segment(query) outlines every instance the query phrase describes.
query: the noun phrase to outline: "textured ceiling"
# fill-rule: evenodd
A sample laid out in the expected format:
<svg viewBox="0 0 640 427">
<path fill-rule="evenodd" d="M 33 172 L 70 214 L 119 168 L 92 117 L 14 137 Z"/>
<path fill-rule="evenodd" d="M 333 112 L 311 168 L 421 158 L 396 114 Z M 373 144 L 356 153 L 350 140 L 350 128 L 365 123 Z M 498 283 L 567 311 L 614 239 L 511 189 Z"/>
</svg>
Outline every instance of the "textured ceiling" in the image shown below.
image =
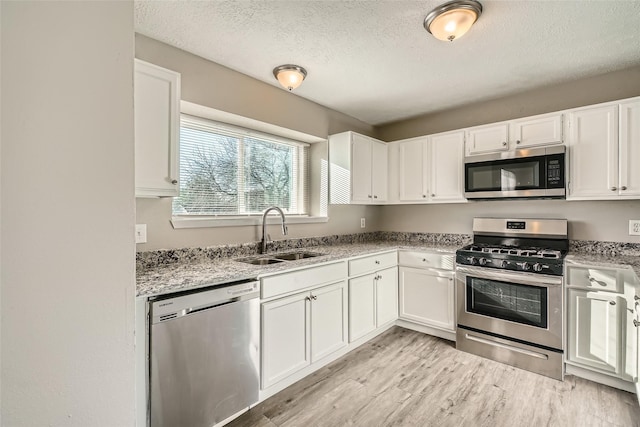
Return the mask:
<svg viewBox="0 0 640 427">
<path fill-rule="evenodd" d="M 295 94 L 372 124 L 380 124 L 542 86 L 629 67 L 640 64 L 640 0 L 625 1 L 615 0 L 481 1 L 485 11 L 465 37 L 450 43 L 436 40 L 422 27 L 425 14 L 445 1 L 245 1 L 136 1 L 135 6 L 135 31 L 277 86 L 272 73 L 274 67 L 288 62 L 307 68 L 308 77 Z"/>
</svg>

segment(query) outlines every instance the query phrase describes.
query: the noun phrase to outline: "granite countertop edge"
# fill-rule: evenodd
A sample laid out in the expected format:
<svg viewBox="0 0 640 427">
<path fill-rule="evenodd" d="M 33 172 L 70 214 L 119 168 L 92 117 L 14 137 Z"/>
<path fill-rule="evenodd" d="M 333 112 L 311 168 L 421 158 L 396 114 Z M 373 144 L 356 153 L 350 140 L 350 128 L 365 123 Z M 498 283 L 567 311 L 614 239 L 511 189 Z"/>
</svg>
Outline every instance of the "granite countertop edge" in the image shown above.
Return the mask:
<svg viewBox="0 0 640 427">
<path fill-rule="evenodd" d="M 299 249 L 309 252 L 321 253 L 321 256 L 289 262 L 284 262 L 262 266 L 252 265 L 238 261 L 241 257 L 225 258 L 202 262 L 172 264 L 142 271 L 137 274 L 137 297 L 152 298 L 179 292 L 214 286 L 234 281 L 255 279 L 272 274 L 276 274 L 308 267 L 380 252 L 400 249 L 450 253 L 453 254 L 462 246 L 458 244 L 443 244 L 423 242 L 415 243 L 391 241 L 384 242 L 349 243 L 343 244 L 305 247 Z M 631 268 L 640 281 L 640 254 L 604 254 L 585 251 L 571 250 L 565 260 L 567 265 L 582 265 L 613 268 Z M 292 252 L 290 249 L 264 255 L 272 258 L 273 254 Z"/>
<path fill-rule="evenodd" d="M 304 252 L 312 252 L 322 254 L 316 257 L 261 266 L 240 262 L 243 257 L 238 257 L 202 262 L 173 264 L 146 270 L 137 274 L 137 297 L 151 298 L 173 293 L 218 285 L 234 281 L 256 279 L 263 276 L 297 270 L 303 268 L 380 252 L 401 249 L 449 253 L 453 255 L 460 245 L 429 243 L 378 242 L 343 244 L 328 246 L 316 246 L 301 248 Z M 275 254 L 293 252 L 289 249 L 263 255 L 272 258 Z"/>
</svg>

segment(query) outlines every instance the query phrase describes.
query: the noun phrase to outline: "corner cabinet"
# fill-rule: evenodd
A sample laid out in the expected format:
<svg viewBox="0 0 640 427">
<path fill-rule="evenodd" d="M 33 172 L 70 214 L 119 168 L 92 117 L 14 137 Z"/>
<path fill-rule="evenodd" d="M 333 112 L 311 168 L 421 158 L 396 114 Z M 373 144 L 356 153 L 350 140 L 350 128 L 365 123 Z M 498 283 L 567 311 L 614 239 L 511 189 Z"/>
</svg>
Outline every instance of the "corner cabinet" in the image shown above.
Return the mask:
<svg viewBox="0 0 640 427">
<path fill-rule="evenodd" d="M 386 202 L 388 197 L 388 151 L 387 144 L 369 137 L 352 132 L 346 132 L 339 134 L 329 136 L 330 188 L 330 204 L 380 204 Z"/>
<path fill-rule="evenodd" d="M 577 109 L 569 112 L 569 154 L 570 174 L 567 200 L 637 199 L 640 195 L 640 99 L 636 98 L 616 103 L 611 103 Z"/>
<path fill-rule="evenodd" d="M 443 203 L 466 202 L 463 194 L 464 164 L 464 131 L 456 131 L 438 134 L 397 142 L 398 152 L 399 196 L 400 202 L 420 202 Z"/>
<path fill-rule="evenodd" d="M 179 195 L 179 152 L 180 74 L 137 59 L 135 63 L 134 86 L 135 159 L 135 191 L 136 197 L 170 197 Z"/>
<path fill-rule="evenodd" d="M 640 286 L 632 270 L 628 269 L 614 269 L 584 266 L 568 266 L 566 275 L 567 285 L 567 364 L 615 377 L 622 380 L 633 382 L 637 381 L 638 371 L 638 307 L 636 303 L 640 297 Z"/>
</svg>

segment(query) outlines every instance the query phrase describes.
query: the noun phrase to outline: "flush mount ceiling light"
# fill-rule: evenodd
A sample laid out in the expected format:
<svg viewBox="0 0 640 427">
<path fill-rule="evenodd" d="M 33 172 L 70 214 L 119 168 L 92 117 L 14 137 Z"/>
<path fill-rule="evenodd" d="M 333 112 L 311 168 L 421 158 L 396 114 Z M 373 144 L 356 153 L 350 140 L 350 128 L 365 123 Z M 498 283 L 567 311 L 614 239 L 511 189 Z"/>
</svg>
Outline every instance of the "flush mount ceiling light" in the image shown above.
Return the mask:
<svg viewBox="0 0 640 427">
<path fill-rule="evenodd" d="M 478 1 L 472 0 L 454 0 L 441 5 L 430 12 L 426 17 L 424 21 L 424 26 L 426 30 L 439 40 L 448 41 L 452 41 L 463 36 L 471 27 L 479 17 L 483 10 L 482 6 Z"/>
<path fill-rule="evenodd" d="M 307 75 L 307 71 L 303 68 L 299 66 L 291 64 L 286 64 L 274 68 L 273 73 L 275 77 L 281 85 L 290 91 L 299 87 Z"/>
</svg>

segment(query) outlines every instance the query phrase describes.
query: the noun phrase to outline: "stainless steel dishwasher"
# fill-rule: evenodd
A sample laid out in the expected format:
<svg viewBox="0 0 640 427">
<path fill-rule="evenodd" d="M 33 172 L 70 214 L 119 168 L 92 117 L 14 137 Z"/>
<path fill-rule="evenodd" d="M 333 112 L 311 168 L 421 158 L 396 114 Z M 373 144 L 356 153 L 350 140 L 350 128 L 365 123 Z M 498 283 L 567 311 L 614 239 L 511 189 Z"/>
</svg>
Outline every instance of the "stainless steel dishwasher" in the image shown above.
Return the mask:
<svg viewBox="0 0 640 427">
<path fill-rule="evenodd" d="M 149 384 L 150 394 L 150 427 L 173 427 L 177 426 L 210 427 L 257 402 L 259 390 L 259 284 L 256 280 L 232 283 L 209 290 L 184 294 L 150 302 L 151 327 L 150 332 Z"/>
</svg>

